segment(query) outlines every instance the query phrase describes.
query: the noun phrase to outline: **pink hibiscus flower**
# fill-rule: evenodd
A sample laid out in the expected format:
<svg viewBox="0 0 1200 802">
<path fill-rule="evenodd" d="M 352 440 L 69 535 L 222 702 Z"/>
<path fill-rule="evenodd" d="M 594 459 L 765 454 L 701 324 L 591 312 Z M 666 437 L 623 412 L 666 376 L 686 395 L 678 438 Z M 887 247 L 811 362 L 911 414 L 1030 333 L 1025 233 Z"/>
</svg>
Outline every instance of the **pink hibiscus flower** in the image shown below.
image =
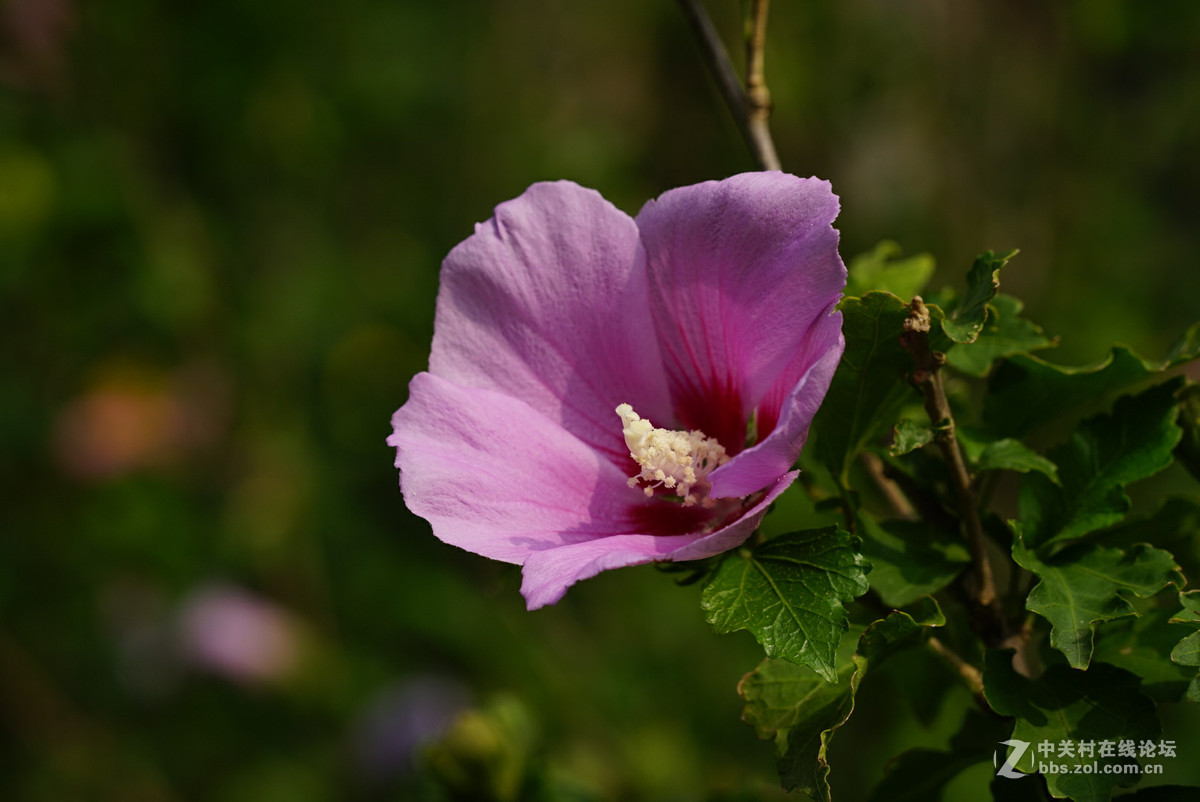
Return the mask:
<svg viewBox="0 0 1200 802">
<path fill-rule="evenodd" d="M 844 348 L 840 313 L 833 311 L 847 280 L 833 223 L 840 206 L 827 181 L 762 171 L 667 191 L 631 218 L 594 192 L 569 182 L 535 184 L 517 199 L 498 205 L 494 216 L 451 252 L 443 263 L 429 371 L 413 377 L 409 399 L 392 419 L 401 487 L 408 508 L 429 521 L 437 538 L 478 554 L 523 566 L 522 592 L 530 610 L 559 601 L 570 585 L 604 570 L 655 561 L 703 559 L 740 545 L 755 530 L 770 504 L 799 475 L 793 468 Z"/>
</svg>

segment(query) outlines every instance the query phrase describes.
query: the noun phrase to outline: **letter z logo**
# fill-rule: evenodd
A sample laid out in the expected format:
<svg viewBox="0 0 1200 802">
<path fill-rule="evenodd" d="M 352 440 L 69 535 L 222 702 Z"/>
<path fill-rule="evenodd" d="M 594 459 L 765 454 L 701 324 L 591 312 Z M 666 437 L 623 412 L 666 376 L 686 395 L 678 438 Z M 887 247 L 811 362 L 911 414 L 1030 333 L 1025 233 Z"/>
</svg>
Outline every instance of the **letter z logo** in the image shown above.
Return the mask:
<svg viewBox="0 0 1200 802">
<path fill-rule="evenodd" d="M 1015 769 L 1015 765 L 1021 758 L 1031 744 L 1023 740 L 1013 739 L 1000 742 L 1000 745 L 1013 747 L 1013 751 L 998 768 L 996 774 L 1004 778 L 1019 779 L 1029 775 Z M 998 766 L 1000 749 L 993 756 L 993 765 Z"/>
</svg>

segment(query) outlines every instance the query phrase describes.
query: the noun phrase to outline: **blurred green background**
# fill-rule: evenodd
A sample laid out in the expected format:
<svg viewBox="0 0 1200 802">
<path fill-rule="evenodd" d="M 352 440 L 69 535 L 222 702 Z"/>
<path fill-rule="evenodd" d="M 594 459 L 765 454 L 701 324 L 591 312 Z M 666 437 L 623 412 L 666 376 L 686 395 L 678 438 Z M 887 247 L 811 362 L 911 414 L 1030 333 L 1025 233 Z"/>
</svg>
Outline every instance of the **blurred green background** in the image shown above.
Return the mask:
<svg viewBox="0 0 1200 802">
<path fill-rule="evenodd" d="M 0 448 L 0 788 L 4 799 L 288 801 L 437 798 L 432 778 L 491 783 L 497 797 L 533 791 L 553 799 L 758 799 L 778 795 L 770 748 L 740 722 L 735 682 L 761 655 L 748 634 L 717 638 L 702 620 L 695 587 L 681 589 L 650 567 L 610 573 L 578 586 L 555 608 L 525 613 L 516 570 L 443 546 L 404 507 L 384 439 L 412 374 L 426 366 L 440 258 L 495 206 L 537 180 L 569 178 L 597 189 L 631 214 L 663 189 L 751 169 L 751 163 L 671 0 L 293 3 L 0 0 Z M 938 258 L 938 283 L 957 283 L 977 251 L 1021 247 L 1004 287 L 1027 300 L 1029 315 L 1063 338 L 1060 360 L 1091 362 L 1120 340 L 1153 357 L 1199 315 L 1200 5 L 1191 0 L 974 3 L 814 0 L 773 4 L 766 57 L 777 144 L 786 170 L 831 179 L 843 202 L 839 226 L 846 258 L 888 237 Z M 967 704 L 954 690 L 922 730 L 903 679 L 929 668 L 902 663 L 865 684 L 860 716 L 835 740 L 833 786 L 856 799 L 902 748 L 944 745 Z M 737 56 L 740 4 L 711 0 L 707 5 Z M 452 734 L 430 753 L 422 746 L 456 720 Z"/>
</svg>

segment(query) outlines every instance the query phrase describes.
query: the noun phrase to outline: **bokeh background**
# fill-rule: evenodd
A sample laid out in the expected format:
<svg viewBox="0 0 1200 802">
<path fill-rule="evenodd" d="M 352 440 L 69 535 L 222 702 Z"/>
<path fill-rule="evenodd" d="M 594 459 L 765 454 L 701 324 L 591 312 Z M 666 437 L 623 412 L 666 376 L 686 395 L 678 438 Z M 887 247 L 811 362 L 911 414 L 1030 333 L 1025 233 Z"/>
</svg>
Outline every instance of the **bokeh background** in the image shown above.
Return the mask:
<svg viewBox="0 0 1200 802">
<path fill-rule="evenodd" d="M 497 204 L 539 179 L 569 178 L 597 189 L 631 214 L 661 190 L 752 168 L 675 3 L 666 0 L 433 2 L 353 0 L 335 4 L 218 0 L 0 0 L 0 796 L 16 800 L 213 800 L 243 802 L 446 798 L 435 782 L 552 799 L 758 799 L 778 795 L 770 748 L 740 722 L 735 682 L 761 655 L 749 635 L 713 636 L 697 607 L 697 592 L 648 567 L 609 573 L 576 587 L 558 607 L 528 614 L 519 595 L 519 571 L 443 546 L 404 507 L 384 439 L 411 376 L 426 365 L 440 258 Z M 1062 343 L 1059 360 L 1097 361 L 1116 340 L 1156 357 L 1200 314 L 1200 5 L 1190 0 L 963 3 L 952 0 L 776 2 L 772 9 L 766 59 L 778 149 L 787 170 L 829 178 L 842 198 L 842 252 L 846 258 L 888 238 L 938 259 L 938 283 L 956 284 L 977 251 L 1021 247 L 1003 281 Z M 863 711 L 835 740 L 834 788 L 859 799 L 891 755 L 907 747 L 944 745 L 966 702 L 905 706 L 902 674 L 925 668 L 904 665 L 864 685 Z M 707 3 L 736 57 L 742 8 L 732 0 Z"/>
</svg>

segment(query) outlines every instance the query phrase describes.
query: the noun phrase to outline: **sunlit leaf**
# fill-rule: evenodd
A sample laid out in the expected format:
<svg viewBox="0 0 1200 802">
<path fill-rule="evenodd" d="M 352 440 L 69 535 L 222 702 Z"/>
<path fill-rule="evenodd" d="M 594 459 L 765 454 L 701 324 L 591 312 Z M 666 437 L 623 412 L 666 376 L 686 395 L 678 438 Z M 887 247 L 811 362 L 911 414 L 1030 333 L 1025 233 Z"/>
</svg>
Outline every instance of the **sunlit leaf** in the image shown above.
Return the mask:
<svg viewBox="0 0 1200 802">
<path fill-rule="evenodd" d="M 709 621 L 720 634 L 747 628 L 762 645 L 768 656 L 808 666 L 831 682 L 836 676 L 835 650 L 848 625 L 844 604 L 868 591 L 865 560 L 854 550 L 852 537 L 834 527 L 784 534 L 752 548 L 742 548 L 727 555 L 703 588 L 701 603 Z"/>
</svg>

